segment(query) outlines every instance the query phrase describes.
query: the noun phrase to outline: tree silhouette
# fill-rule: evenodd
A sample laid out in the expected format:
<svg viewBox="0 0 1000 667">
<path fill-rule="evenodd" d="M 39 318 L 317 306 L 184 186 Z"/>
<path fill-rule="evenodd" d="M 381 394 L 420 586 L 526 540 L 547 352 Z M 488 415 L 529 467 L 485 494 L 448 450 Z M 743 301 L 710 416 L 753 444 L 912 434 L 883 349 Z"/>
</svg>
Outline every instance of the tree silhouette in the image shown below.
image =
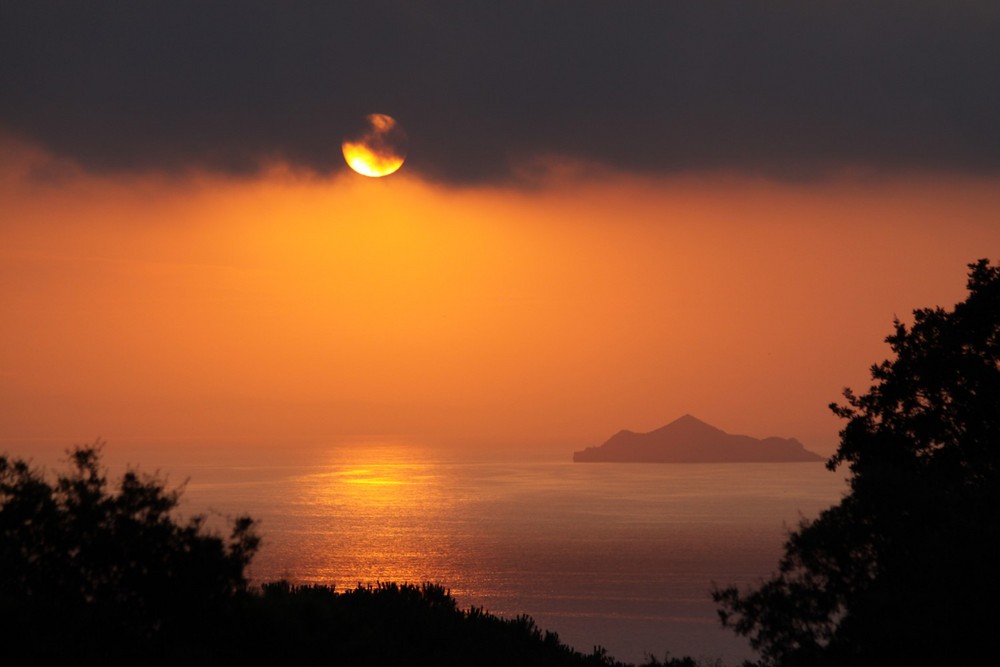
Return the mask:
<svg viewBox="0 0 1000 667">
<path fill-rule="evenodd" d="M 846 405 L 832 404 L 831 409 L 846 421 L 838 450 L 826 466 L 832 471 L 846 463 L 851 487 L 841 502 L 790 535 L 777 573 L 754 590 L 742 592 L 732 587 L 713 591 L 723 623 L 750 639 L 763 665 L 936 665 L 972 662 L 992 653 L 1000 600 L 1000 307 L 1000 269 L 982 260 L 970 266 L 967 298 L 950 312 L 938 307 L 916 310 L 911 328 L 897 320 L 887 341 L 896 358 L 871 367 L 873 384 L 865 395 L 845 391 Z"/>
<path fill-rule="evenodd" d="M 96 662 L 146 651 L 161 642 L 200 631 L 246 586 L 244 570 L 259 545 L 252 520 L 244 516 L 234 520 L 228 540 L 206 531 L 203 516 L 181 523 L 171 517 L 181 495 L 178 490 L 167 490 L 159 479 L 128 470 L 112 490 L 100 465 L 100 445 L 73 448 L 69 456 L 70 470 L 51 483 L 23 460 L 0 456 L 0 628 L 11 637 L 33 638 L 34 645 L 23 648 L 34 659 L 66 649 L 78 658 L 89 657 Z M 21 644 L 4 645 L 8 655 Z"/>
</svg>

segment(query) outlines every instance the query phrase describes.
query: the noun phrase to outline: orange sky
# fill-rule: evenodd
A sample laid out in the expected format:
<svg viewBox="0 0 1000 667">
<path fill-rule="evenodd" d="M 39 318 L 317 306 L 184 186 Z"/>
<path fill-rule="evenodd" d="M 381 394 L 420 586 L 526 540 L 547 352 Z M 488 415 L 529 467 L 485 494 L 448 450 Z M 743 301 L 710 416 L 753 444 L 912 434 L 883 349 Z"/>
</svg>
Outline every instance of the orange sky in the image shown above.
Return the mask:
<svg viewBox="0 0 1000 667">
<path fill-rule="evenodd" d="M 556 454 L 599 443 L 621 428 L 647 431 L 689 412 L 730 432 L 795 437 L 824 455 L 834 451 L 839 423 L 825 407 L 848 385 L 865 390 L 870 363 L 883 359 L 893 314 L 906 318 L 914 307 L 952 304 L 964 297 L 965 264 L 984 256 L 1000 260 L 1000 183 L 918 175 L 878 182 L 856 177 L 818 183 L 785 184 L 715 176 L 659 178 L 567 171 L 533 190 L 453 188 L 423 184 L 405 172 L 378 181 L 351 174 L 325 180 L 276 168 L 263 177 L 236 180 L 219 176 L 102 178 L 86 175 L 25 147 L 6 143 L 0 167 L 0 446 L 17 453 L 55 443 L 61 447 L 102 436 L 112 443 L 155 441 L 182 448 L 210 442 L 251 442 L 275 447 L 379 435 L 472 448 L 538 446 Z"/>
</svg>

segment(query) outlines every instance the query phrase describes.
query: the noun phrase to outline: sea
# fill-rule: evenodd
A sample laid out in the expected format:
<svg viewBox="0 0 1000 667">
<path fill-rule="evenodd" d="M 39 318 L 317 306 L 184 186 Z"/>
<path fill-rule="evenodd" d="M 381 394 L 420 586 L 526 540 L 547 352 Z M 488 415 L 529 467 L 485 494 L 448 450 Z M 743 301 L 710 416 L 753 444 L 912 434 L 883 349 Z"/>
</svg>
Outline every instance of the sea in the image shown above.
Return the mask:
<svg viewBox="0 0 1000 667">
<path fill-rule="evenodd" d="M 721 626 L 710 594 L 713 586 L 752 586 L 775 572 L 788 532 L 840 500 L 847 487 L 843 476 L 817 463 L 753 464 L 574 464 L 569 455 L 514 459 L 446 452 L 411 445 L 367 443 L 326 448 L 281 464 L 266 462 L 237 465 L 204 460 L 171 469 L 170 481 L 186 480 L 180 510 L 185 515 L 203 514 L 219 529 L 236 516 L 248 514 L 258 520 L 263 545 L 248 570 L 254 584 L 281 579 L 296 583 L 332 585 L 339 590 L 380 582 L 437 583 L 450 590 L 462 608 L 476 606 L 503 617 L 527 614 L 566 643 L 587 654 L 598 645 L 619 660 L 635 663 L 654 657 L 689 655 L 706 662 L 733 666 L 754 655 L 747 641 Z"/>
</svg>

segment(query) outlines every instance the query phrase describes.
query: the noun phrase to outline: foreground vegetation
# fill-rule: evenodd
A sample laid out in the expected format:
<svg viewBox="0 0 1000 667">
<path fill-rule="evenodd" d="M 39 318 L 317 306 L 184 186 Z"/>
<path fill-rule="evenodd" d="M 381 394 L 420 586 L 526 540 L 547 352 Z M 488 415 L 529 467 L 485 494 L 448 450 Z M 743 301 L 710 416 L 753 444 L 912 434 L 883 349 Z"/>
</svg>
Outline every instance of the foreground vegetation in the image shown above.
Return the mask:
<svg viewBox="0 0 1000 667">
<path fill-rule="evenodd" d="M 598 648 L 586 656 L 563 644 L 555 633 L 541 631 L 529 617 L 501 618 L 478 608 L 460 610 L 455 600 L 442 586 L 383 584 L 339 592 L 324 586 L 297 587 L 280 581 L 252 591 L 244 571 L 260 544 L 251 518 L 235 518 L 227 538 L 208 532 L 199 516 L 183 524 L 172 517 L 180 493 L 166 490 L 160 480 L 130 471 L 112 489 L 100 464 L 100 447 L 79 447 L 70 452 L 70 470 L 51 483 L 24 461 L 0 456 L 0 654 L 4 665 L 51 664 L 100 665 L 292 665 L 399 666 L 403 665 L 562 666 L 616 667 L 621 664 Z M 695 667 L 691 659 L 669 659 L 664 663 L 651 658 L 650 665 Z"/>
</svg>

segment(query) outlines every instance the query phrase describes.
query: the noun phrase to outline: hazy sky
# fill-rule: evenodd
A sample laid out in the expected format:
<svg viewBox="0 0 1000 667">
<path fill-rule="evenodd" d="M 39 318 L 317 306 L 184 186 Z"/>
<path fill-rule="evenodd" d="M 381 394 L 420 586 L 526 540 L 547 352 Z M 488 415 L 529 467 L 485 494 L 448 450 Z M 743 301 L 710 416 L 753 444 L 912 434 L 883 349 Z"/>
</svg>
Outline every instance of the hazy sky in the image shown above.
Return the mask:
<svg viewBox="0 0 1000 667">
<path fill-rule="evenodd" d="M 688 412 L 731 432 L 796 437 L 820 453 L 832 453 L 839 424 L 826 407 L 845 386 L 866 389 L 870 364 L 884 358 L 893 316 L 963 298 L 966 263 L 1000 254 L 1000 5 L 994 2 L 274 2 L 14 2 L 0 10 L 0 445 L 12 450 L 53 442 L 118 441 L 295 443 L 381 435 L 474 447 L 536 445 L 557 452 L 597 444 L 621 428 L 650 430 Z M 410 133 L 410 157 L 399 174 L 375 181 L 346 171 L 339 147 L 347 127 L 372 112 L 393 114 Z"/>
</svg>

